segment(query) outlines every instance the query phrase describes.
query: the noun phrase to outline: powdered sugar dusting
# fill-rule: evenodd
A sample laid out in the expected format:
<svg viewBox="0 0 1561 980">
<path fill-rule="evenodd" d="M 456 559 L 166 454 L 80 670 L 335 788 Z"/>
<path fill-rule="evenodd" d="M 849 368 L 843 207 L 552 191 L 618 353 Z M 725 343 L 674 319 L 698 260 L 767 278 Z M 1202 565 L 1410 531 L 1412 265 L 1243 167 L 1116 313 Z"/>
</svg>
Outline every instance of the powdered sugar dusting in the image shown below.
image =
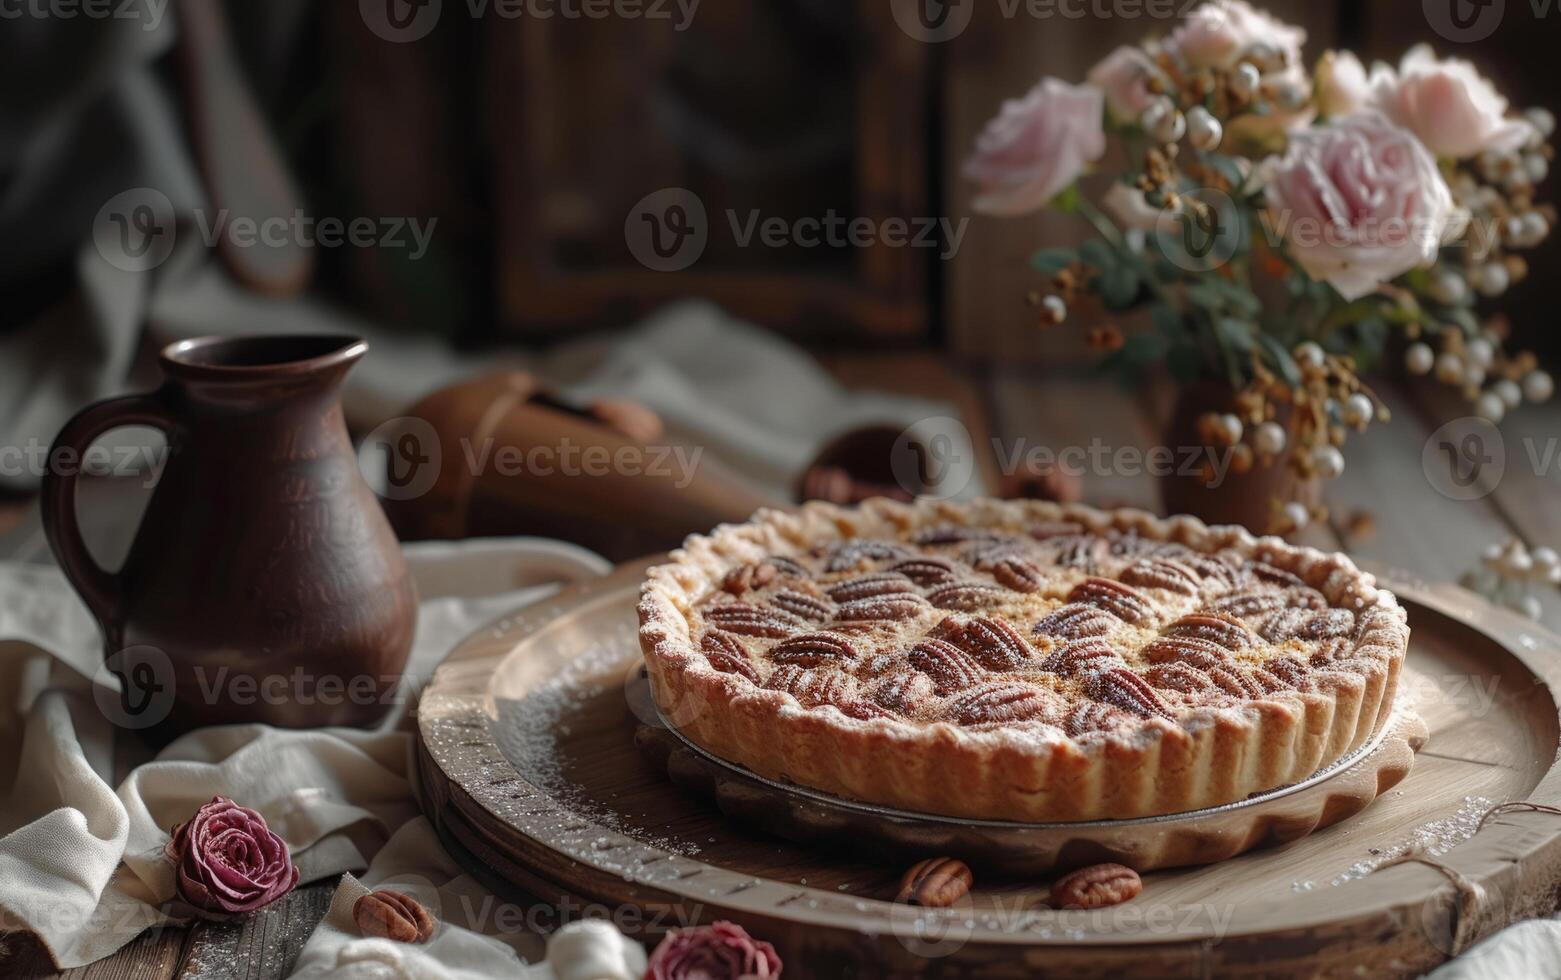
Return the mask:
<svg viewBox="0 0 1561 980">
<path fill-rule="evenodd" d="M 1328 883 L 1336 886 L 1368 876 L 1385 864 L 1412 851 L 1434 858 L 1443 856 L 1457 846 L 1475 835 L 1482 817 L 1496 803 L 1492 799 L 1476 796 L 1465 796 L 1461 805 L 1453 813 L 1421 824 L 1412 830 L 1407 840 L 1386 848 L 1372 848 L 1371 856 L 1350 866 Z M 1312 882 L 1297 882 L 1296 886 L 1303 886 L 1307 891 L 1313 886 Z"/>
</svg>

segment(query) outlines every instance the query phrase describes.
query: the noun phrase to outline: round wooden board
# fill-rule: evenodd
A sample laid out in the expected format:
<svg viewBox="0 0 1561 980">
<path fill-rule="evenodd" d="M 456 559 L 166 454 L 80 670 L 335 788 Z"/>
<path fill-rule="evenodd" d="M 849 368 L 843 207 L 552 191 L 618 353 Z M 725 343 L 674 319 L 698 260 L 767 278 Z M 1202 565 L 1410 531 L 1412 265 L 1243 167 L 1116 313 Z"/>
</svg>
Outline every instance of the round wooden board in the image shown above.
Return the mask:
<svg viewBox="0 0 1561 980">
<path fill-rule="evenodd" d="M 497 889 L 510 885 L 579 913 L 586 907 L 649 933 L 696 920 L 731 919 L 775 943 L 795 976 L 864 976 L 1211 975 L 1413 975 L 1446 958 L 1457 944 L 1554 907 L 1561 876 L 1561 817 L 1531 812 L 1503 813 L 1470 838 L 1474 823 L 1489 803 L 1519 800 L 1561 804 L 1561 721 L 1552 691 L 1561 679 L 1561 639 L 1460 589 L 1384 578 L 1409 611 L 1414 634 L 1404 682 L 1431 734 L 1408 776 L 1356 816 L 1283 846 L 1258 850 L 1209 866 L 1149 872 L 1142 895 L 1125 905 L 1088 912 L 1044 908 L 1049 881 L 983 874 L 966 902 L 952 910 L 915 909 L 891 902 L 902 867 L 873 862 L 857 850 L 798 845 L 727 818 L 707 800 L 678 788 L 631 743 L 639 718 L 629 697 L 639 657 L 633 608 L 645 562 L 498 622 L 461 644 L 439 669 L 419 704 L 418 780 L 425 810 L 456 857 Z M 1478 903 L 1460 925 L 1454 887 L 1441 872 L 1419 863 L 1369 870 L 1416 840 L 1447 852 L 1440 859 L 1479 886 Z"/>
</svg>

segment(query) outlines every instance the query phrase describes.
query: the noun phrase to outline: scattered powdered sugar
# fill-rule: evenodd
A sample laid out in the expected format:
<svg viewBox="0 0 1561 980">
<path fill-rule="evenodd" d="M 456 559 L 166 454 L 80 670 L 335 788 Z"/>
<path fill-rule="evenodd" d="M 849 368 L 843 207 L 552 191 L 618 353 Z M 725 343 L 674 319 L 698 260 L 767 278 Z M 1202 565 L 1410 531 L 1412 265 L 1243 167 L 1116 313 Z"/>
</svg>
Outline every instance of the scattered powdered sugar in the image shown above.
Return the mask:
<svg viewBox="0 0 1561 980">
<path fill-rule="evenodd" d="M 1467 795 L 1457 810 L 1450 814 L 1421 824 L 1412 831 L 1407 841 L 1388 847 L 1371 849 L 1371 856 L 1350 866 L 1328 883 L 1336 886 L 1368 876 L 1385 864 L 1413 850 L 1432 858 L 1443 856 L 1460 844 L 1474 836 L 1482 817 L 1496 802 L 1487 798 Z M 1314 882 L 1295 882 L 1292 887 L 1297 891 L 1311 890 Z"/>
<path fill-rule="evenodd" d="M 569 720 L 599 698 L 623 696 L 622 689 L 639 658 L 625 654 L 634 648 L 632 629 L 613 630 L 584 649 L 565 666 L 517 699 L 498 698 L 489 728 L 506 761 L 542 794 L 499 793 L 486 803 L 571 855 L 588 856 L 595 865 L 610 864 L 610 869 L 626 878 L 645 880 L 659 876 L 647 870 L 655 861 L 647 847 L 669 852 L 669 857 L 698 855 L 700 846 L 685 840 L 659 837 L 645 833 L 628 814 L 586 794 L 568 775 L 560 741 L 573 734 Z M 623 751 L 636 751 L 626 738 Z M 665 872 L 675 876 L 678 870 L 668 865 Z"/>
</svg>

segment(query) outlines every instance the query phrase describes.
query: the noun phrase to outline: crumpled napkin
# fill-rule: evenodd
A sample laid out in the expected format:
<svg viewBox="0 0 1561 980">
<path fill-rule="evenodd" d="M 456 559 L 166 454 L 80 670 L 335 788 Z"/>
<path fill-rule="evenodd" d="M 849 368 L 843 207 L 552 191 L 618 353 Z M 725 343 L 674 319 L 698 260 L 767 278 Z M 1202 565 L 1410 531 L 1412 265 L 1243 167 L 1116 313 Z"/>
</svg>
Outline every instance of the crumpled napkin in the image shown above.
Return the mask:
<svg viewBox="0 0 1561 980">
<path fill-rule="evenodd" d="M 295 978 L 397 978 L 401 980 L 455 980 L 516 976 L 531 980 L 640 980 L 648 964 L 645 950 L 603 919 L 576 921 L 560 928 L 547 940 L 545 958 L 536 956 L 541 946 L 537 930 L 549 926 L 556 912 L 549 906 L 521 906 L 493 896 L 467 875 L 443 852 L 429 823 L 421 817 L 409 822 L 385 845 L 362 880 L 346 874 L 327 913 L 303 949 L 295 968 Z M 430 911 L 440 924 L 428 944 L 412 945 L 361 936 L 352 916 L 357 900 L 377 888 L 390 888 L 412 897 Z M 521 962 L 522 956 L 543 961 L 530 967 Z"/>
<path fill-rule="evenodd" d="M 219 793 L 254 808 L 288 844 L 305 883 L 368 867 L 388 879 L 398 872 L 397 862 L 447 857 L 431 837 L 409 847 L 385 848 L 403 832 L 431 834 L 419 813 L 408 778 L 412 739 L 405 715 L 412 699 L 406 697 L 376 730 L 328 729 L 293 731 L 246 724 L 191 731 L 112 785 L 116 747 L 113 727 L 98 706 L 100 697 L 116 698 L 111 675 L 101 668 L 101 642 L 84 608 L 54 568 L 0 563 L 0 691 L 11 692 L 0 711 L 0 835 L 0 929 L 22 929 L 38 935 L 62 969 L 85 965 L 116 951 L 149 927 L 179 922 L 171 865 L 163 854 L 171 828 Z M 425 680 L 456 641 L 511 609 L 554 592 L 557 582 L 585 579 L 608 571 L 608 562 L 582 549 L 559 542 L 517 541 L 411 544 L 406 553 L 424 599 L 407 675 L 415 687 Z M 454 951 L 478 940 L 460 938 L 453 928 L 445 946 Z M 450 880 L 459 875 L 447 862 L 432 870 Z M 512 936 L 515 946 L 536 936 L 523 931 Z M 481 595 L 474 583 L 499 594 Z"/>
</svg>

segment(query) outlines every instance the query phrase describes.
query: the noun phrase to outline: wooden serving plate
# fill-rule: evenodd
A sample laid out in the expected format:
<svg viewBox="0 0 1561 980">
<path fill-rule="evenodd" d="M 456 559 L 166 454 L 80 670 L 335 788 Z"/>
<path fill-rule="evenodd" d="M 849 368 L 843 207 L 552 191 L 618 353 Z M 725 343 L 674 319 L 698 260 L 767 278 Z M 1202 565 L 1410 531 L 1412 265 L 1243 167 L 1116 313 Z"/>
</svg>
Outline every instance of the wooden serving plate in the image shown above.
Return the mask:
<svg viewBox="0 0 1561 980">
<path fill-rule="evenodd" d="M 639 659 L 633 607 L 646 563 L 637 563 L 495 624 L 457 646 L 425 690 L 419 710 L 418 780 L 424 809 L 453 853 L 491 886 L 614 916 L 619 925 L 651 934 L 692 921 L 735 920 L 774 943 L 796 976 L 1107 976 L 1130 970 L 1145 975 L 1414 975 L 1511 920 L 1553 910 L 1561 878 L 1561 817 L 1531 812 L 1503 813 L 1473 832 L 1486 807 L 1512 799 L 1561 804 L 1561 720 L 1552 691 L 1561 679 L 1561 639 L 1460 589 L 1383 576 L 1409 611 L 1414 634 L 1403 682 L 1430 734 L 1407 778 L 1377 795 L 1403 771 L 1414 727 L 1390 729 L 1375 750 L 1329 777 L 1282 796 L 1243 806 L 1247 839 L 1224 828 L 1224 845 L 1290 841 L 1213 864 L 1147 873 L 1143 894 L 1125 905 L 1087 912 L 1045 908 L 1049 881 L 1009 869 L 980 870 L 976 889 L 954 910 L 916 909 L 891 902 L 902 867 L 863 847 L 794 843 L 729 818 L 707 799 L 678 786 L 633 743 L 635 731 L 659 722 L 635 691 Z M 1427 846 L 1466 879 L 1462 896 L 1442 872 L 1418 863 L 1374 869 L 1414 842 Z M 1330 793 L 1350 781 L 1371 788 Z"/>
</svg>

